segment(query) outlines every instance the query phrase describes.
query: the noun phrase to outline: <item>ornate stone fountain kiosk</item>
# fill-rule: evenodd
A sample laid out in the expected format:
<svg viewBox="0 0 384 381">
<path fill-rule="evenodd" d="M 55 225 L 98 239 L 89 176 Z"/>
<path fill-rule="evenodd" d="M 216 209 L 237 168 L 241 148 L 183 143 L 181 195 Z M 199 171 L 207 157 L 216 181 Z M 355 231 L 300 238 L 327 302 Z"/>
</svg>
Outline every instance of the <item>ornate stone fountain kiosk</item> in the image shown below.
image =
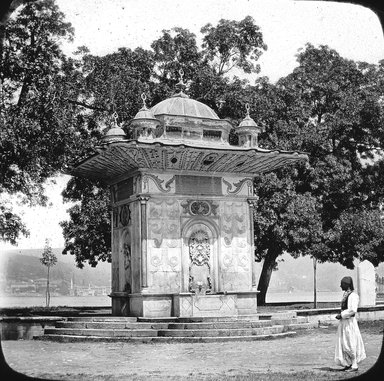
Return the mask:
<svg viewBox="0 0 384 381">
<path fill-rule="evenodd" d="M 102 180 L 110 185 L 112 200 L 112 315 L 155 317 L 232 316 L 253 314 L 257 312 L 257 293 L 254 266 L 253 211 L 255 200 L 253 189 L 253 177 L 259 173 L 269 171 L 293 162 L 307 159 L 306 155 L 290 152 L 274 151 L 258 148 L 257 136 L 262 129 L 247 115 L 236 129 L 239 139 L 239 146 L 230 145 L 228 141 L 231 124 L 219 118 L 213 110 L 204 104 L 189 98 L 184 92 L 185 87 L 181 79 L 174 95 L 149 109 L 144 105 L 131 122 L 133 138 L 128 140 L 123 130 L 116 125 L 107 132 L 95 154 L 77 163 L 71 170 L 72 175 Z"/>
</svg>

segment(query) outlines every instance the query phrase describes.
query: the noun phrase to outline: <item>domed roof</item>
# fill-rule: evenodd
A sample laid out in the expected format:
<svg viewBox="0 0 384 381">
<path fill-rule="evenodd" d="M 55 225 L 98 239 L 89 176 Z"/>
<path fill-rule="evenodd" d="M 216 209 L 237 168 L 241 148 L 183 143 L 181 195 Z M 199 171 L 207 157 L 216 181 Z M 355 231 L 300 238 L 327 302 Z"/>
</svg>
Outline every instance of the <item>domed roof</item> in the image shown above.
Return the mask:
<svg viewBox="0 0 384 381">
<path fill-rule="evenodd" d="M 245 131 L 245 132 L 254 130 L 255 131 L 260 132 L 264 132 L 264 127 L 262 127 L 258 126 L 256 122 L 251 118 L 249 112 L 250 112 L 250 108 L 248 102 L 245 106 L 247 112 L 246 116 L 236 128 L 237 131 Z"/>
<path fill-rule="evenodd" d="M 143 105 L 142 107 L 135 116 L 131 122 L 132 123 L 134 123 L 140 121 L 155 121 L 159 122 L 154 116 L 152 112 L 147 108 L 146 103 L 146 96 L 144 92 L 143 94 L 142 92 L 141 97 L 143 101 Z"/>
<path fill-rule="evenodd" d="M 181 68 L 179 71 L 180 77 L 180 81 L 176 85 L 176 92 L 171 97 L 160 102 L 151 108 L 150 110 L 155 117 L 162 115 L 167 115 L 189 117 L 212 119 L 216 120 L 220 120 L 216 113 L 208 106 L 198 101 L 191 99 L 188 95 L 184 93 L 186 86 L 183 80 L 184 71 Z"/>
<path fill-rule="evenodd" d="M 202 118 L 214 119 L 218 120 L 219 118 L 215 112 L 208 106 L 198 101 L 192 99 L 183 93 L 178 93 L 171 97 L 160 102 L 151 108 L 150 110 L 155 117 L 161 115 L 189 116 L 191 117 Z"/>
<path fill-rule="evenodd" d="M 238 128 L 243 127 L 258 127 L 256 123 L 248 114 L 242 121 L 239 125 Z"/>
<path fill-rule="evenodd" d="M 121 140 L 126 138 L 126 135 L 123 129 L 118 125 L 117 120 L 118 116 L 116 112 L 111 116 L 115 119 L 112 125 L 105 134 L 102 138 L 102 141 L 107 142 L 117 140 Z"/>
</svg>

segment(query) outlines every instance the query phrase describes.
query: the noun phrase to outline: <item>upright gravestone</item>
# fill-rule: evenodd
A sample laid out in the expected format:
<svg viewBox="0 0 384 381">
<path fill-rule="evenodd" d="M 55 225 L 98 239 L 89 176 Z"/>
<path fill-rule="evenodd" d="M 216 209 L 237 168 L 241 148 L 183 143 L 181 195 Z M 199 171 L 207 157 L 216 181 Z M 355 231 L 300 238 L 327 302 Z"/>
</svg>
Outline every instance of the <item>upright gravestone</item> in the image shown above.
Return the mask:
<svg viewBox="0 0 384 381">
<path fill-rule="evenodd" d="M 363 260 L 358 266 L 357 271 L 357 280 L 358 292 L 360 299 L 360 304 L 359 302 L 360 307 L 369 306 L 374 306 L 376 303 L 376 293 L 375 270 L 373 264 L 367 260 Z"/>
</svg>

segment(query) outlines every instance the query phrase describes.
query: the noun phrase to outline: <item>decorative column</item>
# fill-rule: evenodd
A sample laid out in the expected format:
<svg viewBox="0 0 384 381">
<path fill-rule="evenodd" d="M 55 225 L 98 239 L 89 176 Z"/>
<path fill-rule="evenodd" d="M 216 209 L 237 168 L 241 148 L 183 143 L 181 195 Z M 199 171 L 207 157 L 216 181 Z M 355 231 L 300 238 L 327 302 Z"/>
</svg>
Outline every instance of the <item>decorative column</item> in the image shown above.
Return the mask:
<svg viewBox="0 0 384 381">
<path fill-rule="evenodd" d="M 148 196 L 139 196 L 140 206 L 140 221 L 141 251 L 141 288 L 142 292 L 146 292 L 148 287 L 148 281 L 147 258 L 147 203 L 150 197 Z"/>
<path fill-rule="evenodd" d="M 257 205 L 258 198 L 259 197 L 255 196 L 247 199 L 249 207 L 250 223 L 250 236 L 251 240 L 250 241 L 252 257 L 252 290 L 257 291 L 256 276 L 255 270 L 254 251 L 255 250 L 254 245 L 254 211 Z"/>
</svg>

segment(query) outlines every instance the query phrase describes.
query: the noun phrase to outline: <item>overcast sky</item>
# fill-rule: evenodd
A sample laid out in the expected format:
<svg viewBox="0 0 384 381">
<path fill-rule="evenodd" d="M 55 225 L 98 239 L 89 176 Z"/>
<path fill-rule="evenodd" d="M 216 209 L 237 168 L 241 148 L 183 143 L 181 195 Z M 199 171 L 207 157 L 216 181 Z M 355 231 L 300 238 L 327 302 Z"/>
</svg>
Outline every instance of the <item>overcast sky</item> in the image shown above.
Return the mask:
<svg viewBox="0 0 384 381">
<path fill-rule="evenodd" d="M 195 34 L 200 44 L 200 28 L 209 22 L 215 26 L 220 19 L 240 20 L 248 15 L 252 16 L 262 32 L 264 40 L 268 48 L 259 61 L 262 75 L 268 76 L 273 82 L 291 72 L 296 65 L 295 53 L 308 42 L 316 45 L 325 44 L 338 51 L 343 57 L 377 64 L 379 60 L 384 59 L 384 41 L 381 25 L 376 15 L 369 9 L 353 4 L 316 1 L 268 0 L 103 0 L 56 0 L 67 21 L 71 22 L 75 30 L 75 43 L 62 45 L 67 55 L 76 50 L 77 46 L 86 45 L 94 55 L 102 55 L 115 51 L 120 47 L 128 47 L 133 49 L 140 46 L 149 50 L 152 41 L 160 37 L 162 29 L 170 29 L 177 26 L 186 28 Z M 58 222 L 66 218 L 65 209 L 69 207 L 62 205 L 60 193 L 65 183 L 65 178 L 59 178 L 57 186 L 51 185 L 47 189 L 52 205 L 48 208 L 39 208 L 27 209 L 19 206 L 18 211 L 22 211 L 32 235 L 27 239 L 21 239 L 18 248 L 34 248 L 43 247 L 45 238 L 50 238 L 54 247 L 63 246 L 63 239 Z M 13 247 L 0 243 L 0 249 Z M 252 83 L 257 76 L 253 75 L 249 77 Z"/>
<path fill-rule="evenodd" d="M 384 58 L 384 47 L 381 25 L 376 15 L 368 8 L 353 4 L 322 1 L 260 0 L 102 0 L 57 0 L 58 5 L 75 28 L 75 43 L 64 47 L 67 53 L 73 52 L 75 47 L 82 45 L 88 46 L 93 54 L 102 55 L 114 51 L 120 47 L 128 47 L 133 49 L 140 46 L 149 50 L 151 42 L 160 37 L 163 29 L 169 29 L 178 26 L 188 29 L 195 34 L 199 44 L 201 40 L 200 28 L 209 22 L 215 26 L 220 19 L 242 20 L 248 15 L 252 16 L 261 30 L 268 49 L 259 60 L 262 70 L 261 75 L 269 75 L 271 82 L 291 72 L 296 64 L 295 55 L 298 49 L 304 47 L 307 42 L 317 45 L 325 44 L 335 49 L 343 56 L 354 60 L 375 63 Z"/>
</svg>

